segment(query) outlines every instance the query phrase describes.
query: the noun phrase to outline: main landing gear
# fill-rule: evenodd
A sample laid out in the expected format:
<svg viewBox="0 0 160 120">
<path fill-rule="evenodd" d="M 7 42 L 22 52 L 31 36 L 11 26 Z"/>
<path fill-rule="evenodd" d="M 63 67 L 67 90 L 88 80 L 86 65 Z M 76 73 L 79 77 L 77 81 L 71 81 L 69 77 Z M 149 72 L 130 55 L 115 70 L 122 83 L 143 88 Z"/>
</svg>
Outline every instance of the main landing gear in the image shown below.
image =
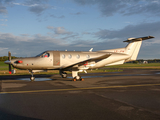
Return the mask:
<svg viewBox="0 0 160 120">
<path fill-rule="evenodd" d="M 76 81 L 81 80 L 79 81 L 84 81 L 84 79 L 80 78 L 82 77 L 78 75 L 78 72 L 80 71 L 72 71 L 72 77 L 73 77 L 72 81 Z M 67 73 L 61 70 L 60 69 L 59 73 L 62 77 L 63 78 L 67 78 Z"/>
<path fill-rule="evenodd" d="M 67 78 L 67 73 L 63 71 L 59 70 L 61 71 L 59 72 L 62 77 L 63 78 Z"/>
<path fill-rule="evenodd" d="M 78 81 L 76 80 L 84 81 L 83 77 L 82 79 L 81 76 L 78 75 L 78 72 L 80 71 L 72 71 L 72 75 L 73 79 L 72 81 Z"/>
</svg>

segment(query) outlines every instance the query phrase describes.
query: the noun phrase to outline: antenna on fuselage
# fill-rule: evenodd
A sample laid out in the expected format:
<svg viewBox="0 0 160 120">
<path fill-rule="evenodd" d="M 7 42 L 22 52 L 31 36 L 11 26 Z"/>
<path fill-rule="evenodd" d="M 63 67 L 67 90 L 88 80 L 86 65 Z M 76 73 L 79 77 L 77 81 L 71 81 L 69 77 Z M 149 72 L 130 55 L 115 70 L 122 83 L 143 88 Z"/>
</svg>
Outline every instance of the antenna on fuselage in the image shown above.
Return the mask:
<svg viewBox="0 0 160 120">
<path fill-rule="evenodd" d="M 92 48 L 88 51 L 91 52 L 92 52 L 93 48 Z"/>
</svg>

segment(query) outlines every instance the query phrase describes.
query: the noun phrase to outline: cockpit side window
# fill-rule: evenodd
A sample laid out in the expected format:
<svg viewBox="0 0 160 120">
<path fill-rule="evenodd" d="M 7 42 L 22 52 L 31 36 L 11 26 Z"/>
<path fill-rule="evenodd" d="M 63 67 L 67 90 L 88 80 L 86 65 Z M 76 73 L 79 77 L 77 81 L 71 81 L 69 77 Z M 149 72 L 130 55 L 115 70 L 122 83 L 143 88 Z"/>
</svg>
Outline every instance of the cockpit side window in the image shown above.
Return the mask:
<svg viewBox="0 0 160 120">
<path fill-rule="evenodd" d="M 44 52 L 40 54 L 35 57 L 41 57 L 42 58 L 51 56 L 49 55 L 51 54 Z"/>
<path fill-rule="evenodd" d="M 49 57 L 51 55 L 48 53 L 44 53 L 42 57 Z"/>
</svg>

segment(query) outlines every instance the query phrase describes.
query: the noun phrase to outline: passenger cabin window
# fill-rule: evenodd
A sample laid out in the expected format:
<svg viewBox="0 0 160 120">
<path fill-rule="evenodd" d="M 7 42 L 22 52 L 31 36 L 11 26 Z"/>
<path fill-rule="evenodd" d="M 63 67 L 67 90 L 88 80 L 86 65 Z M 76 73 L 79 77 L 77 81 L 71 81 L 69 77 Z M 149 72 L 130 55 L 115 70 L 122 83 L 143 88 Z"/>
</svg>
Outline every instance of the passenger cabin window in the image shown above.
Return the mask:
<svg viewBox="0 0 160 120">
<path fill-rule="evenodd" d="M 68 57 L 70 60 L 72 57 L 72 55 L 69 54 Z"/>
<path fill-rule="evenodd" d="M 79 55 L 76 56 L 78 60 L 80 57 L 80 55 Z"/>
<path fill-rule="evenodd" d="M 65 59 L 65 55 L 63 54 L 62 53 L 62 58 Z"/>
</svg>

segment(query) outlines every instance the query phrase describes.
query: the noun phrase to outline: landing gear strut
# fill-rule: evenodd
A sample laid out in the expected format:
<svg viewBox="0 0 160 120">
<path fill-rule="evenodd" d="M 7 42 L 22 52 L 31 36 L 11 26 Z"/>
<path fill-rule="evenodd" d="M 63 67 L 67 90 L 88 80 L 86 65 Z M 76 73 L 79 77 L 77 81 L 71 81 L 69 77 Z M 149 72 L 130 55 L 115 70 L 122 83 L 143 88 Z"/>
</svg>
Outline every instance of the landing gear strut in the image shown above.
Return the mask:
<svg viewBox="0 0 160 120">
<path fill-rule="evenodd" d="M 35 77 L 33 77 L 33 73 L 34 72 L 30 71 L 32 76 L 30 78 L 31 81 L 34 81 L 35 79 Z"/>
</svg>

